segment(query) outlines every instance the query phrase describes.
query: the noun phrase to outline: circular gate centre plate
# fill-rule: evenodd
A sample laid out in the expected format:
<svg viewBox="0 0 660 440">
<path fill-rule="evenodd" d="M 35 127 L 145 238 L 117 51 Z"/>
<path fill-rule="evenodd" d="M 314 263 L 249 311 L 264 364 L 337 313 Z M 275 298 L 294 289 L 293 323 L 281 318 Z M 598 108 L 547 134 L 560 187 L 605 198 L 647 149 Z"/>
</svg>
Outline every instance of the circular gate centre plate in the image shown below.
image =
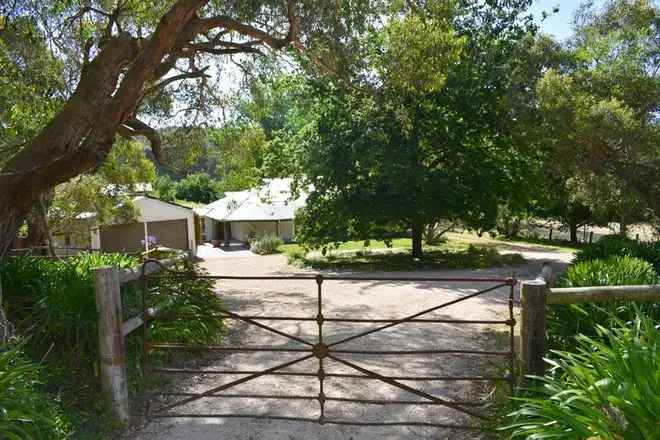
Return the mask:
<svg viewBox="0 0 660 440">
<path fill-rule="evenodd" d="M 329 349 L 328 345 L 322 342 L 319 342 L 313 346 L 313 352 L 314 356 L 320 359 L 327 357 L 329 353 Z"/>
</svg>

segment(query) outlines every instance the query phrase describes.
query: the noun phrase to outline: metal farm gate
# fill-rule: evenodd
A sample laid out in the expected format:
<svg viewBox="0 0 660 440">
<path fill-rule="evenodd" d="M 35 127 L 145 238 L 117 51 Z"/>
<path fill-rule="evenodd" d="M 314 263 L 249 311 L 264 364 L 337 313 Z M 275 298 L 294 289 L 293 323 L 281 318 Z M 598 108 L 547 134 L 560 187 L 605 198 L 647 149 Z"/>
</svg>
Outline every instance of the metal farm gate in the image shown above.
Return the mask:
<svg viewBox="0 0 660 440">
<path fill-rule="evenodd" d="M 515 278 L 455 278 L 387 277 L 374 278 L 347 276 L 254 276 L 250 277 L 197 275 L 166 270 L 156 275 L 142 275 L 143 292 L 147 292 L 149 283 L 157 279 L 262 280 L 265 284 L 283 280 L 292 280 L 310 284 L 316 291 L 316 316 L 246 316 L 225 309 L 220 316 L 227 320 L 238 320 L 297 343 L 297 347 L 224 346 L 194 346 L 177 343 L 154 342 L 149 339 L 148 325 L 145 325 L 144 343 L 146 355 L 154 350 L 211 350 L 229 354 L 236 353 L 278 352 L 300 354 L 297 358 L 260 370 L 239 369 L 217 370 L 182 369 L 148 367 L 148 371 L 156 373 L 196 374 L 207 373 L 218 375 L 243 375 L 238 379 L 218 385 L 198 393 L 154 393 L 153 396 L 166 396 L 172 400 L 156 408 L 149 407 L 149 417 L 162 418 L 182 417 L 191 418 L 249 418 L 311 422 L 326 424 L 364 426 L 415 426 L 471 429 L 475 427 L 464 424 L 449 424 L 413 421 L 390 421 L 374 422 L 326 417 L 326 401 L 384 405 L 434 405 L 443 406 L 479 419 L 488 420 L 487 414 L 480 410 L 488 401 L 457 401 L 441 396 L 430 394 L 403 382 L 426 381 L 503 381 L 513 386 L 515 379 L 514 329 L 515 323 L 513 310 Z M 419 283 L 479 283 L 485 285 L 483 289 L 397 319 L 374 319 L 345 316 L 325 316 L 323 308 L 323 283 L 330 280 L 338 281 L 414 282 Z M 343 344 L 400 325 L 424 325 L 438 323 L 460 325 L 487 324 L 507 326 L 510 334 L 508 351 L 456 349 L 410 350 L 394 348 L 386 350 L 354 350 L 342 348 Z M 500 376 L 487 375 L 441 376 L 382 375 L 366 367 L 345 359 L 349 354 L 366 354 L 374 356 L 463 354 L 502 357 L 508 360 L 508 373 Z M 318 401 L 318 418 L 262 414 L 216 414 L 175 412 L 178 407 L 210 397 L 219 398 L 273 399 Z M 508 320 L 473 320 L 439 319 L 427 317 L 430 313 L 458 303 L 464 302 L 503 287 L 508 287 Z M 380 381 L 423 399 L 419 401 L 411 400 L 364 399 L 330 396 L 325 381 L 330 378 Z M 223 392 L 263 376 L 305 377 L 318 382 L 318 391 L 315 395 L 229 394 Z M 275 328 L 268 324 L 277 321 L 300 322 L 315 322 L 317 330 L 314 340 L 308 340 Z M 356 323 L 373 324 L 372 328 L 335 340 L 323 331 L 325 323 Z M 308 359 L 317 359 L 313 371 L 298 372 L 285 370 Z M 174 317 L 160 316 L 148 307 L 149 297 L 143 298 L 143 316 L 150 320 L 169 319 Z M 351 369 L 352 373 L 331 373 L 326 371 L 328 363 L 335 363 Z"/>
</svg>

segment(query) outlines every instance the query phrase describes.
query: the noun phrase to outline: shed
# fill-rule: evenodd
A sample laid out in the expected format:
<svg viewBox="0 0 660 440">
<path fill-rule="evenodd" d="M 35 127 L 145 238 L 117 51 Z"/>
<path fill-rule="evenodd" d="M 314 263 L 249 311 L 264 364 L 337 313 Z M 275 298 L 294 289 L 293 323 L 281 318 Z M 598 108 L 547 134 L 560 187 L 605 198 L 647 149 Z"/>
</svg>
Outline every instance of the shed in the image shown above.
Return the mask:
<svg viewBox="0 0 660 440">
<path fill-rule="evenodd" d="M 189 251 L 196 252 L 195 226 L 195 216 L 192 210 L 183 206 L 148 196 L 136 196 L 133 201 L 140 213 L 136 222 L 127 224 L 121 223 L 116 223 L 93 228 L 91 232 L 91 247 L 108 252 L 137 252 L 148 250 L 150 245 L 156 244 L 162 246 Z"/>
</svg>

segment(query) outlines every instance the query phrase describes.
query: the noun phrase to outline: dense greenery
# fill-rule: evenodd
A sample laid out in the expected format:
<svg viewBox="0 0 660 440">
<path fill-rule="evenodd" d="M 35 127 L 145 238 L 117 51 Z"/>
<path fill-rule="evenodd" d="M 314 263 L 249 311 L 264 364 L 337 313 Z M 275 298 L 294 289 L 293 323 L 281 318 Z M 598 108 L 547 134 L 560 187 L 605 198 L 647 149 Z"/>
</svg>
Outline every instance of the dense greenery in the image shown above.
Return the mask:
<svg viewBox="0 0 660 440">
<path fill-rule="evenodd" d="M 4 298 L 10 318 L 17 326 L 20 333 L 29 337 L 29 344 L 24 347 L 25 355 L 42 362 L 40 378 L 45 384 L 34 389 L 44 393 L 44 402 L 61 402 L 52 414 L 63 413 L 62 428 L 83 437 L 82 433 L 110 432 L 114 425 L 103 400 L 98 399 L 97 317 L 92 276 L 93 268 L 101 266 L 132 267 L 141 263 L 139 258 L 116 254 L 85 253 L 78 256 L 60 260 L 32 257 L 14 257 L 3 260 L 0 266 Z M 224 326 L 218 315 L 222 305 L 211 280 L 163 279 L 148 284 L 147 306 L 158 308 L 172 319 L 150 321 L 149 330 L 152 340 L 194 344 L 218 343 L 222 338 Z M 128 338 L 127 345 L 130 385 L 131 391 L 140 391 L 148 380 L 142 369 L 142 349 L 141 332 L 136 332 Z M 136 284 L 126 284 L 121 286 L 124 319 L 141 312 L 141 296 Z M 52 420 L 38 418 L 35 425 L 42 429 L 51 429 Z M 200 271 L 198 267 L 187 265 L 176 268 L 177 270 Z M 43 403 L 43 411 L 50 411 L 49 406 Z M 30 375 L 32 367 L 25 367 Z M 11 380 L 23 380 L 14 376 Z"/>
<path fill-rule="evenodd" d="M 591 336 L 595 336 L 597 325 L 609 326 L 616 324 L 616 319 L 631 323 L 639 310 L 644 311 L 650 319 L 660 322 L 660 302 L 649 302 L 638 304 L 630 301 L 609 303 L 600 305 L 588 304 L 554 305 L 547 309 L 549 343 L 552 348 L 565 350 L 569 350 L 575 347 L 575 337 L 579 334 Z M 612 256 L 607 258 L 578 262 L 571 266 L 559 282 L 560 286 L 573 287 L 606 286 L 649 284 L 658 283 L 659 277 L 650 263 L 640 259 L 627 256 Z"/>
<path fill-rule="evenodd" d="M 205 204 L 215 201 L 222 196 L 219 183 L 206 173 L 201 172 L 187 175 L 183 180 L 175 181 L 166 175 L 160 176 L 155 180 L 154 189 L 154 195 L 163 200 L 170 201 L 178 199 Z"/>
<path fill-rule="evenodd" d="M 512 422 L 507 429 L 512 439 L 541 438 L 579 440 L 593 438 L 606 440 L 631 439 L 658 439 L 658 415 L 660 411 L 660 361 L 660 333 L 657 328 L 657 322 L 640 313 L 632 322 L 625 322 L 612 317 L 611 327 L 597 325 L 595 338 L 578 334 L 576 348 L 573 352 L 555 351 L 550 362 L 551 371 L 544 377 L 539 379 L 541 387 L 530 397 L 517 398 L 519 407 L 510 416 Z"/>
<path fill-rule="evenodd" d="M 263 129 L 249 120 L 242 122 L 229 122 L 218 128 L 195 129 L 192 138 L 177 134 L 181 131 L 190 132 L 184 129 L 171 129 L 166 131 L 167 137 L 174 137 L 168 142 L 177 142 L 175 152 L 188 155 L 184 158 L 175 157 L 171 159 L 166 167 L 162 167 L 160 175 L 154 180 L 154 195 L 165 200 L 177 199 L 206 204 L 216 200 L 226 191 L 238 191 L 251 188 L 259 184 L 262 177 L 271 177 L 271 173 L 262 169 L 267 141 Z"/>
<path fill-rule="evenodd" d="M 95 298 L 92 275 L 93 268 L 108 265 L 124 268 L 132 267 L 140 263 L 136 257 L 129 257 L 119 254 L 85 253 L 77 257 L 69 258 L 60 261 L 37 257 L 14 257 L 4 260 L 0 265 L 0 275 L 2 279 L 4 300 L 7 304 L 7 312 L 21 334 L 29 334 L 31 338 L 31 345 L 40 347 L 44 353 L 54 343 L 57 347 L 59 353 L 72 355 L 71 361 L 75 363 L 85 363 L 84 369 L 93 370 L 98 343 L 96 324 L 97 319 Z M 128 303 L 129 295 L 125 295 Z"/>
<path fill-rule="evenodd" d="M 660 302 L 619 301 L 603 304 L 549 305 L 547 312 L 550 371 L 537 381 L 540 388 L 519 391 L 519 396 L 511 402 L 514 409 L 509 416 L 512 422 L 505 430 L 507 438 L 534 438 L 581 439 L 585 438 L 616 439 L 657 439 L 657 414 L 660 409 L 660 377 L 657 373 L 660 369 L 659 342 Z M 619 236 L 611 236 L 586 246 L 577 253 L 576 259 L 559 281 L 559 287 L 574 287 L 655 284 L 659 282 L 658 272 L 653 268 L 658 260 L 658 243 L 641 243 Z"/>
<path fill-rule="evenodd" d="M 563 276 L 560 285 L 566 287 L 609 286 L 652 284 L 657 281 L 657 275 L 650 263 L 641 259 L 628 256 L 612 256 L 607 258 L 578 262 L 569 267 Z"/>
<path fill-rule="evenodd" d="M 262 255 L 271 254 L 277 253 L 279 247 L 283 245 L 282 239 L 277 236 L 266 233 L 258 236 L 252 239 L 250 243 L 250 250 L 254 253 Z"/>
<path fill-rule="evenodd" d="M 297 217 L 296 233 L 299 240 L 312 247 L 325 247 L 330 244 L 360 238 L 385 239 L 393 233 L 410 230 L 413 238 L 413 257 L 421 257 L 422 228 L 441 219 L 455 219 L 474 229 L 483 230 L 493 228 L 499 205 L 514 198 L 513 188 L 520 188 L 515 170 L 521 166 L 520 155 L 514 152 L 501 103 L 507 91 L 506 72 L 514 67 L 505 60 L 526 32 L 523 2 L 516 2 L 505 12 L 486 5 L 463 7 L 446 2 L 430 2 L 424 7 L 392 7 L 387 26 L 374 32 L 363 43 L 369 50 L 366 61 L 374 75 L 361 78 L 360 83 L 349 86 L 331 80 L 310 82 L 307 93 L 322 97 L 312 102 L 303 101 L 300 105 L 309 106 L 307 124 L 301 125 L 305 136 L 300 136 L 293 169 L 301 188 L 312 188 L 306 206 Z M 420 65 L 418 59 L 429 59 L 428 64 Z"/>
<path fill-rule="evenodd" d="M 657 113 L 660 100 L 660 78 L 657 73 L 660 63 L 657 48 L 659 33 L 657 4 L 647 0 L 625 1 L 607 1 L 600 10 L 585 4 L 574 17 L 575 32 L 566 46 L 565 55 L 561 65 L 547 69 L 536 87 L 542 119 L 543 141 L 549 143 L 553 151 L 551 169 L 566 178 L 565 184 L 572 195 L 590 209 L 596 220 L 608 219 L 620 222 L 624 229 L 632 222 L 648 219 L 650 214 L 660 215 L 660 189 L 658 185 L 660 169 L 660 133 L 657 122 Z"/>
<path fill-rule="evenodd" d="M 660 273 L 660 241 L 646 243 L 644 242 L 638 242 L 625 237 L 617 236 L 606 236 L 596 242 L 585 247 L 576 254 L 576 262 L 595 260 L 593 259 L 604 259 L 613 256 L 627 256 L 639 258 L 646 261 L 652 265 L 656 271 Z"/>
<path fill-rule="evenodd" d="M 24 343 L 14 342 L 10 346 L 0 347 L 0 438 L 8 440 L 63 440 L 69 437 L 70 430 L 66 418 L 56 404 L 44 390 L 39 371 L 39 366 L 30 360 L 23 352 Z"/>
</svg>

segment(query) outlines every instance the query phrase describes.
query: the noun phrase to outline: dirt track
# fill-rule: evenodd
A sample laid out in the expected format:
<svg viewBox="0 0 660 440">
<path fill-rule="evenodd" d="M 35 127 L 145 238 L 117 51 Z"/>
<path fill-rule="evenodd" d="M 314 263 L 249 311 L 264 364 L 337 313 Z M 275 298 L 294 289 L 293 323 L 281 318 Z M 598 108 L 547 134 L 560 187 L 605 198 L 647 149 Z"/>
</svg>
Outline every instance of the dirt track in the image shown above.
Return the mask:
<svg viewBox="0 0 660 440">
<path fill-rule="evenodd" d="M 482 437 L 474 432 L 422 427 L 356 427 L 272 420 L 197 418 L 156 419 L 131 438 L 168 440 L 253 439 L 275 440 L 286 439 L 335 439 L 376 440 L 430 438 L 475 439 Z M 383 318 L 400 318 L 477 291 L 494 284 L 458 283 L 352 281 L 325 281 L 323 287 L 323 312 L 326 317 Z M 345 350 L 387 350 L 454 349 L 503 350 L 485 325 L 426 324 L 403 324 L 336 346 Z M 287 315 L 312 317 L 316 315 L 316 285 L 314 281 L 220 281 L 217 287 L 229 310 L 245 315 Z M 383 375 L 479 375 L 507 363 L 502 357 L 442 354 L 381 356 L 358 354 L 340 354 L 342 358 Z M 330 401 L 326 403 L 326 418 L 370 422 L 414 421 L 452 424 L 468 422 L 468 416 L 447 407 L 423 405 L 360 405 L 353 403 Z M 176 411 L 196 413 L 270 414 L 309 418 L 319 417 L 319 404 L 316 400 L 224 399 L 213 397 L 195 401 L 181 407 Z M 508 268 L 401 273 L 373 273 L 356 275 L 373 277 L 394 276 L 457 277 L 508 277 L 514 270 L 520 279 L 536 276 L 542 261 L 552 261 L 558 270 L 571 259 L 570 254 L 549 251 L 531 245 L 514 249 L 527 257 L 528 264 Z M 235 275 L 287 275 L 311 272 L 288 266 L 282 255 L 261 257 L 246 256 L 209 259 L 203 264 L 212 274 Z M 425 401 L 420 397 L 377 380 L 326 378 L 324 391 L 328 397 Z M 497 319 L 506 317 L 508 291 L 505 287 L 433 312 L 426 317 L 453 319 Z M 228 394 L 243 393 L 317 396 L 318 380 L 313 377 L 266 376 L 255 379 L 224 392 Z M 243 354 L 216 354 L 204 368 L 210 370 L 230 369 L 261 370 L 301 357 L 306 353 L 259 352 Z M 226 345 L 270 346 L 284 348 L 307 348 L 302 344 L 245 323 L 231 323 Z M 477 400 L 484 391 L 467 382 L 418 382 L 404 382 L 430 394 L 452 400 Z M 202 392 L 241 377 L 205 374 L 181 380 L 178 392 Z M 316 322 L 267 322 L 271 326 L 313 343 L 317 337 Z M 324 323 L 325 341 L 332 342 L 375 326 L 369 324 Z M 313 358 L 291 366 L 287 370 L 316 373 L 319 360 Z M 325 373 L 358 373 L 335 361 L 325 359 Z"/>
</svg>

